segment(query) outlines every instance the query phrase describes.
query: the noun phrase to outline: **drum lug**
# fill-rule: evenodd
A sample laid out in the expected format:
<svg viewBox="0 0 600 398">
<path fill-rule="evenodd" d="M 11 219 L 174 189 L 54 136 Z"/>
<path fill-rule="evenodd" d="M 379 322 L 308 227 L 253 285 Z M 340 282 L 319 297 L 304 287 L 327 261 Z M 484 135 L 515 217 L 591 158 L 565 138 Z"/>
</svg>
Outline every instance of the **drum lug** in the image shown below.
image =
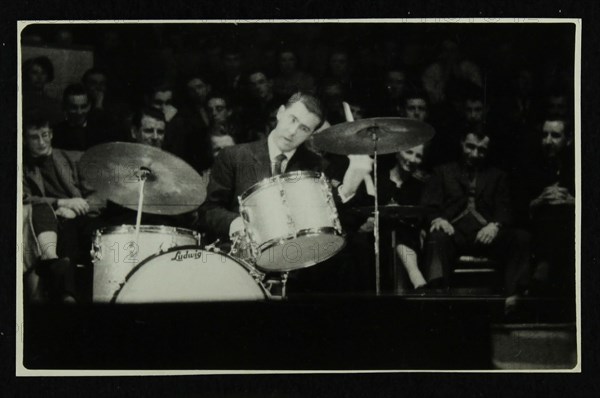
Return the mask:
<svg viewBox="0 0 600 398">
<path fill-rule="evenodd" d="M 90 251 L 91 259 L 92 257 L 92 262 L 96 262 L 102 260 L 101 241 L 101 237 L 102 235 L 98 229 L 97 231 L 96 229 L 94 238 L 92 242 L 92 246 Z"/>
<path fill-rule="evenodd" d="M 276 177 L 279 189 L 280 196 L 282 204 L 287 210 L 286 214 L 287 220 L 287 225 L 293 236 L 295 238 L 297 237 L 297 233 L 294 220 L 291 213 L 287 203 L 287 196 L 285 188 L 281 181 L 280 177 Z"/>
</svg>

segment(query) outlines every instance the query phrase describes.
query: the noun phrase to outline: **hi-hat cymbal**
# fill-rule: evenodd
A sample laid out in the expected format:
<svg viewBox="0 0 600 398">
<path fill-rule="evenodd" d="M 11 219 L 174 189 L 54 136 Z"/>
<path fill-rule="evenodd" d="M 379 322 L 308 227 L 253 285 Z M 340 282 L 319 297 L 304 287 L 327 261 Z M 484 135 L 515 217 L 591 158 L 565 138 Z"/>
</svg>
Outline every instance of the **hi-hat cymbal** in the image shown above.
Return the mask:
<svg viewBox="0 0 600 398">
<path fill-rule="evenodd" d="M 379 216 L 384 219 L 397 219 L 419 217 L 423 216 L 431 212 L 431 208 L 417 205 L 400 205 L 394 204 L 392 205 L 379 206 Z M 375 210 L 374 206 L 365 206 L 361 207 L 355 207 L 350 209 L 351 212 L 365 216 L 372 216 Z"/>
<path fill-rule="evenodd" d="M 144 170 L 149 172 L 144 185 L 144 193 L 143 212 L 152 214 L 169 215 L 175 215 L 185 213 L 196 209 L 203 203 L 206 197 L 206 184 L 200 175 L 187 163 L 174 155 L 155 147 L 136 143 L 113 142 L 98 145 L 91 148 L 83 154 L 79 164 L 84 185 L 93 189 L 99 195 L 129 209 L 137 210 L 139 194 L 139 180 L 140 170 Z"/>
<path fill-rule="evenodd" d="M 409 149 L 426 142 L 434 136 L 435 130 L 427 123 L 412 119 L 395 117 L 389 118 L 373 118 L 341 123 L 330 127 L 313 135 L 312 139 L 315 147 L 326 152 L 343 155 L 360 154 L 374 155 L 374 137 L 376 137 L 377 154 L 387 154 Z"/>
</svg>

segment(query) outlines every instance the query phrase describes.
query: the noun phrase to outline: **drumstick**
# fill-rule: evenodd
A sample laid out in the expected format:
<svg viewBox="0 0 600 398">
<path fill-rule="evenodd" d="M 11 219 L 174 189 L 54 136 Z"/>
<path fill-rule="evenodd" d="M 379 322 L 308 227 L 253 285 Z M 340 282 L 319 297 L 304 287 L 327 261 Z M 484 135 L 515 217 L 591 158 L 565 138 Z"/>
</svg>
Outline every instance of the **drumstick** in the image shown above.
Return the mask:
<svg viewBox="0 0 600 398">
<path fill-rule="evenodd" d="M 373 181 L 370 175 L 367 174 L 364 178 L 364 181 L 367 193 L 373 197 L 375 193 L 375 189 Z M 354 120 L 350 107 L 348 103 L 344 101 L 342 103 L 346 120 L 348 122 L 353 122 Z"/>
</svg>

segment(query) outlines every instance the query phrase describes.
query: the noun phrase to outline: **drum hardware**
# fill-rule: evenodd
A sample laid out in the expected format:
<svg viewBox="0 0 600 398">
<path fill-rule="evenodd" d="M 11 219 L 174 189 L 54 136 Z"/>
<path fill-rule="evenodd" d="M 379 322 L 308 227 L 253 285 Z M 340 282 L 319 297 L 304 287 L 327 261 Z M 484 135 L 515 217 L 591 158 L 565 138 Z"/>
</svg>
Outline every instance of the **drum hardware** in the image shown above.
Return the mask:
<svg viewBox="0 0 600 398">
<path fill-rule="evenodd" d="M 137 210 L 140 206 L 140 181 L 144 181 L 142 212 L 160 215 L 178 215 L 196 210 L 206 199 L 206 181 L 189 165 L 183 160 L 163 150 L 147 145 L 136 143 L 113 142 L 97 145 L 87 150 L 82 156 L 79 163 L 83 184 L 95 191 L 97 196 L 111 201 L 132 210 Z"/>
<path fill-rule="evenodd" d="M 217 245 L 220 241 L 220 239 L 216 239 L 214 242 L 204 247 L 204 249 L 208 251 L 212 251 L 217 252 L 215 251 L 220 251 L 217 247 Z"/>
<path fill-rule="evenodd" d="M 262 282 L 264 275 L 254 269 L 244 262 L 230 256 L 219 250 L 209 252 L 196 246 L 182 246 L 149 257 L 137 265 L 128 273 L 123 282 L 115 292 L 112 298 L 111 303 L 164 303 L 187 302 L 264 300 L 270 298 L 270 293 L 265 287 Z"/>
<path fill-rule="evenodd" d="M 431 139 L 435 133 L 435 129 L 426 123 L 417 120 L 405 118 L 373 118 L 354 121 L 347 103 L 343 103 L 347 121 L 330 127 L 317 133 L 313 137 L 313 145 L 319 150 L 336 154 L 349 155 L 365 154 L 374 156 L 373 170 L 374 182 L 374 206 L 373 210 L 374 222 L 374 239 L 376 286 L 376 294 L 380 295 L 380 267 L 379 234 L 378 172 L 377 167 L 378 155 L 394 153 L 411 148 L 424 143 Z"/>
</svg>

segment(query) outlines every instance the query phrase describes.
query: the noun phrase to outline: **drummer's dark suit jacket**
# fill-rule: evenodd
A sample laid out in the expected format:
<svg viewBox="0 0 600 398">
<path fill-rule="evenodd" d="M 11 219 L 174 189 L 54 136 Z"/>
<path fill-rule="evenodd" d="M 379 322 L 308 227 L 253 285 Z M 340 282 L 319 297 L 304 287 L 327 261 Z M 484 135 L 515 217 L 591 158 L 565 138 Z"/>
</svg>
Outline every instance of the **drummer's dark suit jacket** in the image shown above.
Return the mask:
<svg viewBox="0 0 600 398">
<path fill-rule="evenodd" d="M 261 180 L 272 176 L 271 166 L 266 139 L 254 142 L 247 143 L 225 148 L 220 151 L 213 165 L 207 191 L 207 197 L 199 212 L 199 229 L 213 237 L 227 240 L 229 236 L 229 228 L 232 221 L 239 216 L 239 205 L 238 196 L 242 195 L 246 190 Z M 300 145 L 286 166 L 286 172 L 303 170 L 304 171 L 323 171 L 324 162 L 320 156 Z M 334 196 L 337 204 L 341 201 L 336 192 Z"/>
</svg>

